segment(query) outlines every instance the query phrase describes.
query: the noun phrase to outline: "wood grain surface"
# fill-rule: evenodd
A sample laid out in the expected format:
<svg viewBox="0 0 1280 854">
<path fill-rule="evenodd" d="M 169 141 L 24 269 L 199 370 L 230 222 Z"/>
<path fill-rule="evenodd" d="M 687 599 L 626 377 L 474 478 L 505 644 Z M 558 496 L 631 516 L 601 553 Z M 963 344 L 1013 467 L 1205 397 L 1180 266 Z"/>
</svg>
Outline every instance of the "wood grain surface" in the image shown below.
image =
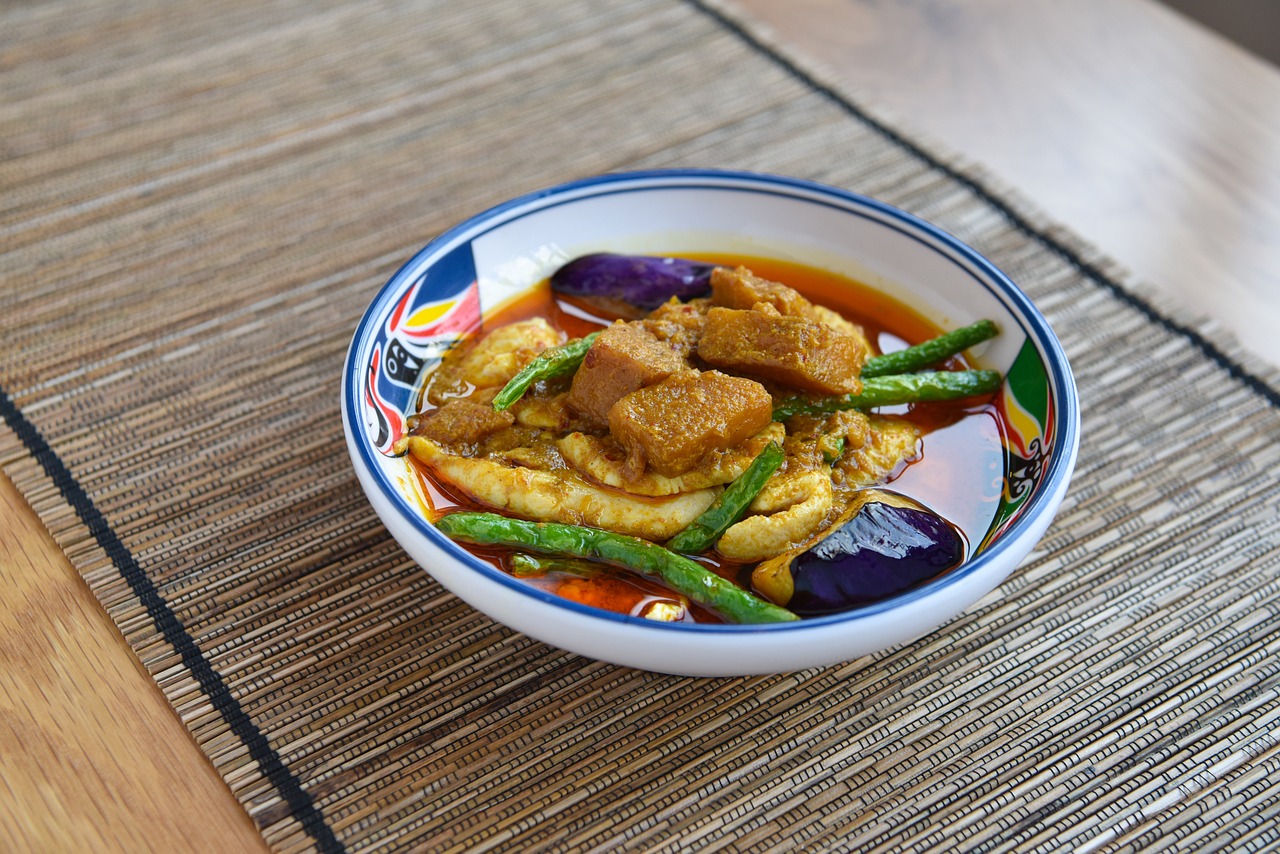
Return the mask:
<svg viewBox="0 0 1280 854">
<path fill-rule="evenodd" d="M 0 475 L 0 639 L 0 798 L 0 839 L 5 850 L 60 851 L 265 851 L 261 836 L 191 737 L 96 600 L 7 477 Z"/>
<path fill-rule="evenodd" d="M 871 2 L 867 0 L 727 0 L 726 8 L 739 8 L 769 25 L 780 42 L 814 59 L 841 82 L 879 106 L 906 133 L 917 132 L 987 170 L 1172 299 L 1227 326 L 1250 349 L 1280 366 L 1280 173 L 1280 74 L 1277 69 L 1187 18 L 1149 0 L 1020 0 Z"/>
<path fill-rule="evenodd" d="M 785 48 L 816 60 L 902 121 L 988 169 L 1176 299 L 1222 321 L 1258 352 L 1280 364 L 1280 226 L 1280 74 L 1211 34 L 1146 0 L 1089 0 L 1065 5 L 1041 0 L 876 3 L 869 0 L 733 0 L 733 4 L 770 25 Z M 0 779 L 6 808 L 0 810 L 0 846 L 8 850 L 256 850 L 263 840 L 96 601 L 7 478 L 0 478 L 0 638 Z"/>
</svg>

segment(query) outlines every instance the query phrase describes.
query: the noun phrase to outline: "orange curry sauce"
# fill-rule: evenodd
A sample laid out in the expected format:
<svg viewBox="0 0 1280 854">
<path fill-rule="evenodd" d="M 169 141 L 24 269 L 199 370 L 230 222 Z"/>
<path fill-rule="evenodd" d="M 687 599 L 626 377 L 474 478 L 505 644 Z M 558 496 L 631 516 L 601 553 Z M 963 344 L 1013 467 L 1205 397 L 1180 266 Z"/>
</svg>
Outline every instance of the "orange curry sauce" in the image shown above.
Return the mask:
<svg viewBox="0 0 1280 854">
<path fill-rule="evenodd" d="M 1003 481 L 1003 456 L 994 406 L 961 401 L 880 410 L 902 415 L 917 424 L 925 435 L 923 453 L 893 480 L 891 488 L 919 500 L 953 522 L 972 544 L 980 540 L 991 520 Z M 731 266 L 744 265 L 760 276 L 789 285 L 815 303 L 830 307 L 864 328 L 868 340 L 882 352 L 925 341 L 942 331 L 903 304 L 854 280 L 792 262 L 752 257 L 685 254 L 689 258 Z M 719 617 L 687 602 L 657 582 L 623 570 L 603 566 L 588 577 L 568 572 L 552 571 L 540 576 L 521 576 L 525 582 L 576 602 L 622 614 L 643 615 L 649 609 L 666 605 L 684 612 L 684 622 L 723 623 Z M 484 331 L 539 315 L 571 338 L 582 337 L 614 321 L 583 304 L 553 294 L 546 281 L 485 319 Z M 450 486 L 439 483 L 410 454 L 407 458 L 434 517 L 456 510 L 489 510 Z M 710 556 L 693 558 L 707 568 L 749 590 L 750 566 Z M 469 551 L 502 570 L 511 573 L 510 550 L 467 545 Z M 963 369 L 971 366 L 957 356 L 942 367 Z M 424 411 L 433 408 L 423 400 Z"/>
</svg>

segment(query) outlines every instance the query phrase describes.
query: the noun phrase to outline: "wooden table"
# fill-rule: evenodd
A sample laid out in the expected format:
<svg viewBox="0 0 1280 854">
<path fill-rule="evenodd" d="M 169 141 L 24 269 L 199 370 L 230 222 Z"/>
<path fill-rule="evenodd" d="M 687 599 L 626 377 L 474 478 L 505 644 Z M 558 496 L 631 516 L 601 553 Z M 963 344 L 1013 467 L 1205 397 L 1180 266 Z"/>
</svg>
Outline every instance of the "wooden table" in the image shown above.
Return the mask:
<svg viewBox="0 0 1280 854">
<path fill-rule="evenodd" d="M 1089 0 L 1068 4 L 1037 0 L 881 4 L 857 0 L 726 0 L 725 8 L 768 26 L 777 45 L 859 93 L 907 133 L 919 133 L 988 171 L 1192 312 L 1217 319 L 1259 356 L 1280 365 L 1280 229 L 1280 71 L 1149 0 Z M 0 765 L 6 808 L 0 811 L 0 845 L 18 850 L 255 850 L 263 841 L 108 618 L 11 482 L 0 475 L 0 628 L 6 641 L 0 652 Z"/>
<path fill-rule="evenodd" d="M 937 2 L 875 3 L 840 0 L 797 0 L 783 5 L 760 0 L 732 0 L 770 26 L 778 40 L 822 64 L 839 81 L 877 106 L 902 130 L 934 140 L 993 175 L 1185 308 L 1220 322 L 1272 366 L 1280 365 L 1280 80 L 1280 70 L 1158 3 L 1132 0 Z"/>
</svg>

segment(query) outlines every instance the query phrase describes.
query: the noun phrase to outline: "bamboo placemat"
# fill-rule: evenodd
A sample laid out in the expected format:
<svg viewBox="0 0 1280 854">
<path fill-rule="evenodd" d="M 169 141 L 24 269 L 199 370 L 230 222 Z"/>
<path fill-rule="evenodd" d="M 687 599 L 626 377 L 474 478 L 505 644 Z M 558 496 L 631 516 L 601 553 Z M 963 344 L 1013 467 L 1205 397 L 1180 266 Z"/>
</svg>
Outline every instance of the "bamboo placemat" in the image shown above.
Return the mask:
<svg viewBox="0 0 1280 854">
<path fill-rule="evenodd" d="M 1 10 L 0 203 L 0 463 L 44 520 L 270 843 L 281 850 L 399 846 L 435 850 L 771 849 L 1128 850 L 1146 846 L 1259 850 L 1279 844 L 1280 640 L 1280 378 L 1199 321 L 1171 314 L 1108 262 L 970 169 L 956 168 L 890 128 L 720 12 L 697 2 L 639 0 L 350 4 L 325 1 L 50 2 Z M 427 239 L 464 217 L 520 192 L 599 172 L 657 166 L 736 167 L 812 178 L 874 195 L 932 220 L 984 252 L 1027 289 L 1062 337 L 1084 401 L 1083 447 L 1072 489 L 1053 528 L 1023 567 L 977 607 L 916 643 L 839 667 L 766 677 L 701 681 L 636 672 L 580 658 L 517 635 L 457 602 L 401 554 L 364 501 L 344 451 L 337 405 L 341 359 L 357 319 L 378 286 Z"/>
</svg>

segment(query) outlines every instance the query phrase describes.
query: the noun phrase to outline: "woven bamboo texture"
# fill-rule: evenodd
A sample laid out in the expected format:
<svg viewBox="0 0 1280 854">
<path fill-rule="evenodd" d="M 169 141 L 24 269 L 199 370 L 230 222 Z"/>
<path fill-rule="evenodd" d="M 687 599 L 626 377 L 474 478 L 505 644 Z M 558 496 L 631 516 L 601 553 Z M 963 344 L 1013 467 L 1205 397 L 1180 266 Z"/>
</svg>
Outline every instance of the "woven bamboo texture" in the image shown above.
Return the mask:
<svg viewBox="0 0 1280 854">
<path fill-rule="evenodd" d="M 0 462 L 76 566 L 269 843 L 278 850 L 1005 850 L 1268 849 L 1280 845 L 1280 391 L 1280 378 L 1195 318 L 1171 315 L 1113 265 L 980 175 L 914 143 L 712 6 L 676 0 L 337 3 L 332 0 L 53 2 L 0 10 L 0 415 Z M 765 677 L 701 680 L 640 673 L 575 656 L 519 636 L 459 603 L 406 558 L 372 514 L 346 457 L 337 407 L 340 366 L 354 325 L 374 292 L 420 245 L 456 221 L 520 192 L 604 171 L 667 166 L 725 167 L 791 174 L 861 191 L 930 219 L 988 255 L 1028 291 L 1065 342 L 1084 400 L 1083 444 L 1075 479 L 1057 520 L 1027 562 L 979 605 L 920 641 L 837 667 Z"/>
</svg>

